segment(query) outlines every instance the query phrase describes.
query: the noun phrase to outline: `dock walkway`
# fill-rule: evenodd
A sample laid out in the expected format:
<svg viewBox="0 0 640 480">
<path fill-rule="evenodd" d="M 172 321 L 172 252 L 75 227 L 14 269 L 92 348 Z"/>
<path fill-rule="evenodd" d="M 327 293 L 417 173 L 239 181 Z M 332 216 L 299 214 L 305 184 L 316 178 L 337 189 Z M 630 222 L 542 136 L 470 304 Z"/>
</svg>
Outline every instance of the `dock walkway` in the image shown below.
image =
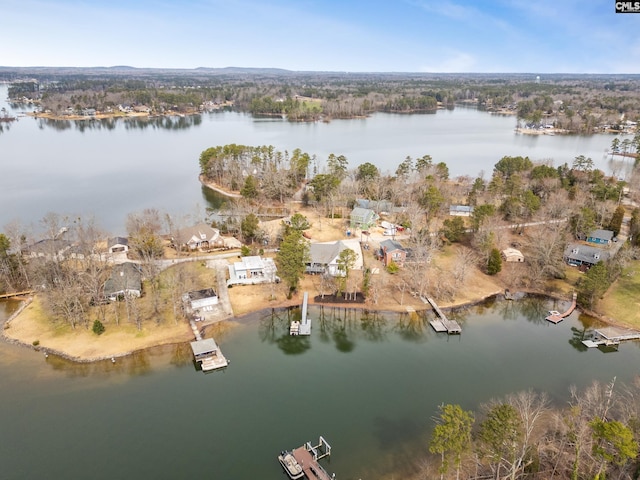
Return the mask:
<svg viewBox="0 0 640 480">
<path fill-rule="evenodd" d="M 312 445 L 311 442 L 307 442 L 302 446 L 293 450 L 292 454 L 297 462 L 302 468 L 306 479 L 313 480 L 331 480 L 335 479 L 335 474 L 329 475 L 323 467 L 319 464 L 319 460 L 323 458 L 331 456 L 331 447 L 321 435 L 317 446 Z"/>
<path fill-rule="evenodd" d="M 605 327 L 595 330 L 595 337 L 592 339 L 583 340 L 582 343 L 589 348 L 601 346 L 618 346 L 622 341 L 635 340 L 640 339 L 640 331 L 617 327 L 609 326 L 611 327 Z"/>
<path fill-rule="evenodd" d="M 449 334 L 461 334 L 461 328 L 457 321 L 448 319 L 444 313 L 440 309 L 433 299 L 429 297 L 426 297 L 427 302 L 431 305 L 437 316 L 436 318 L 430 321 L 431 326 L 433 327 L 436 332 L 445 332 Z"/>
<path fill-rule="evenodd" d="M 573 292 L 573 298 L 572 303 L 568 309 L 563 313 L 555 311 L 550 311 L 548 316 L 545 319 L 550 322 L 556 324 L 563 320 L 563 319 L 567 317 L 574 311 L 576 307 L 577 293 Z"/>
<path fill-rule="evenodd" d="M 35 292 L 32 290 L 28 290 L 26 291 L 16 292 L 10 293 L 0 294 L 0 299 L 7 299 L 9 298 L 22 296 L 29 295 L 33 294 Z"/>
<path fill-rule="evenodd" d="M 304 292 L 303 299 L 301 321 L 292 321 L 290 328 L 290 335 L 294 336 L 301 335 L 311 335 L 311 321 L 308 316 L 308 292 Z"/>
</svg>

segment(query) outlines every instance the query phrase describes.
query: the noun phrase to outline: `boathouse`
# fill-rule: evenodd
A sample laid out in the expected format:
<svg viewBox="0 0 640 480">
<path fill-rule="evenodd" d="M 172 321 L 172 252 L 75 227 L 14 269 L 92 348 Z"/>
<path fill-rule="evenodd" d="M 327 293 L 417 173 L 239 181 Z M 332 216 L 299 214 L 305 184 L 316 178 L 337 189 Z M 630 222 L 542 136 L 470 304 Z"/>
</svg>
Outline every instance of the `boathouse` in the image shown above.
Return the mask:
<svg viewBox="0 0 640 480">
<path fill-rule="evenodd" d="M 201 367 L 203 371 L 207 371 L 228 366 L 228 362 L 222 354 L 213 338 L 208 338 L 194 341 L 190 343 L 192 351 L 194 355 L 195 361 L 201 363 Z"/>
</svg>

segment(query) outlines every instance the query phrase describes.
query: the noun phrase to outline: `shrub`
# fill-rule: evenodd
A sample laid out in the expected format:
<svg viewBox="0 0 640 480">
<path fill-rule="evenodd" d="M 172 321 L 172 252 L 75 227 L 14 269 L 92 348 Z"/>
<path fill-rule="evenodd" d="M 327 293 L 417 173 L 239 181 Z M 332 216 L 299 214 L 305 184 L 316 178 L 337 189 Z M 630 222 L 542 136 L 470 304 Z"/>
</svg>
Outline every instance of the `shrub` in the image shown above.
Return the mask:
<svg viewBox="0 0 640 480">
<path fill-rule="evenodd" d="M 34 340 L 32 343 L 33 346 L 39 346 L 40 343 L 39 340 Z"/>
<path fill-rule="evenodd" d="M 100 335 L 104 333 L 105 329 L 104 325 L 100 321 L 96 319 L 93 323 L 92 330 L 96 335 Z"/>
</svg>

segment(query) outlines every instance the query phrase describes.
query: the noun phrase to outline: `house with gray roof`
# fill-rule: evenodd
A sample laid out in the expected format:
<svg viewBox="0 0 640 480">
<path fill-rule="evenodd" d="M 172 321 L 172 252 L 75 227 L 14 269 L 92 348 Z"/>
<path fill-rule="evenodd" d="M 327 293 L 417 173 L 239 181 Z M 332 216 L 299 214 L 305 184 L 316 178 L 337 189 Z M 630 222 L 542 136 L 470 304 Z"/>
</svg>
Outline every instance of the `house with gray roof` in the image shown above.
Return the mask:
<svg viewBox="0 0 640 480">
<path fill-rule="evenodd" d="M 587 237 L 587 242 L 600 245 L 610 245 L 612 242 L 614 236 L 614 232 L 610 230 L 598 229 L 591 232 Z"/>
<path fill-rule="evenodd" d="M 564 261 L 569 265 L 589 268 L 601 261 L 605 261 L 609 259 L 610 255 L 608 251 L 592 246 L 581 244 L 569 244 L 565 250 L 563 256 Z"/>
<path fill-rule="evenodd" d="M 129 250 L 128 239 L 124 237 L 113 237 L 108 239 L 108 252 L 112 254 L 113 253 L 127 252 Z"/>
<path fill-rule="evenodd" d="M 389 266 L 392 262 L 401 267 L 404 265 L 407 257 L 407 250 L 397 241 L 391 239 L 387 239 L 380 242 L 380 256 L 385 266 Z"/>
<path fill-rule="evenodd" d="M 186 248 L 190 250 L 224 247 L 224 242 L 218 229 L 216 229 L 205 223 L 202 223 L 197 225 L 179 230 L 171 241 L 175 244 L 182 248 Z"/>
<path fill-rule="evenodd" d="M 142 292 L 142 273 L 139 265 L 132 262 L 126 262 L 114 266 L 112 270 L 111 275 L 104 284 L 103 293 L 104 297 L 112 301 L 114 301 L 123 296 L 136 297 L 140 297 Z"/>
<path fill-rule="evenodd" d="M 363 230 L 366 230 L 374 226 L 379 218 L 379 217 L 374 210 L 360 207 L 356 207 L 351 211 L 350 218 L 350 224 L 351 228 L 359 228 Z"/>
<path fill-rule="evenodd" d="M 335 241 L 337 242 L 317 243 L 311 243 L 309 251 L 309 261 L 306 265 L 305 272 L 313 274 L 327 274 L 333 276 L 341 276 L 342 274 L 338 267 L 338 260 L 341 252 L 346 249 L 351 249 L 355 252 L 357 257 L 354 269 L 362 268 L 362 255 L 358 242 L 348 241 Z"/>
</svg>

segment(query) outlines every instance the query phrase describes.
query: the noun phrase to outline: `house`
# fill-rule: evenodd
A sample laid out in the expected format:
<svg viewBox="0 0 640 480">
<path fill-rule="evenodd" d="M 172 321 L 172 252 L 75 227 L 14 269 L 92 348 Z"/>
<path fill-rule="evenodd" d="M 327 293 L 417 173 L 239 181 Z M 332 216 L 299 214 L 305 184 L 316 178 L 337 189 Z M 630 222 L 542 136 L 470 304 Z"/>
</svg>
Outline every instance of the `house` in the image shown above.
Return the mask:
<svg viewBox="0 0 640 480">
<path fill-rule="evenodd" d="M 610 245 L 614 236 L 613 231 L 600 229 L 598 229 L 591 232 L 587 237 L 587 242 L 600 245 Z"/>
<path fill-rule="evenodd" d="M 305 272 L 313 274 L 327 274 L 333 276 L 343 276 L 338 267 L 338 260 L 341 252 L 346 249 L 350 249 L 354 251 L 357 257 L 353 269 L 361 269 L 363 265 L 362 254 L 359 242 L 356 240 L 343 240 L 335 242 L 314 243 L 310 244 L 309 257 L 310 259 L 306 266 Z"/>
<path fill-rule="evenodd" d="M 64 259 L 66 254 L 71 247 L 71 242 L 59 238 L 54 239 L 43 239 L 29 246 L 24 253 L 27 256 L 33 258 L 44 258 L 48 260 L 56 260 L 60 261 Z"/>
<path fill-rule="evenodd" d="M 114 266 L 112 270 L 111 275 L 104 284 L 103 291 L 104 297 L 112 301 L 117 300 L 120 296 L 140 297 L 142 292 L 142 276 L 140 266 L 132 262 L 126 262 L 121 264 Z"/>
<path fill-rule="evenodd" d="M 239 284 L 252 284 L 278 282 L 280 279 L 276 275 L 277 268 L 272 258 L 262 258 L 259 256 L 247 256 L 241 258 L 240 262 L 235 262 L 228 267 L 229 271 L 229 279 L 227 282 L 227 286 Z"/>
<path fill-rule="evenodd" d="M 461 216 L 468 217 L 472 215 L 474 210 L 475 209 L 471 206 L 459 205 L 451 205 L 449 211 L 449 215 L 452 216 Z"/>
<path fill-rule="evenodd" d="M 350 215 L 350 222 L 351 228 L 359 228 L 363 230 L 367 230 L 375 225 L 379 217 L 374 210 L 359 207 L 355 207 L 352 211 Z"/>
<path fill-rule="evenodd" d="M 360 208 L 373 210 L 378 213 L 385 212 L 390 212 L 394 209 L 393 202 L 386 200 L 380 200 L 356 199 L 356 203 L 355 206 Z"/>
<path fill-rule="evenodd" d="M 128 252 L 129 248 L 128 239 L 124 237 L 114 237 L 108 239 L 107 243 L 108 253 L 113 254 L 113 253 Z"/>
<path fill-rule="evenodd" d="M 513 262 L 520 263 L 524 262 L 524 257 L 522 253 L 518 250 L 510 247 L 505 249 L 501 251 L 503 259 L 507 262 Z"/>
<path fill-rule="evenodd" d="M 385 266 L 389 266 L 392 262 L 401 267 L 403 266 L 407 258 L 407 250 L 398 242 L 391 239 L 380 241 L 380 256 Z"/>
<path fill-rule="evenodd" d="M 203 290 L 192 291 L 183 295 L 183 302 L 185 306 L 185 310 L 189 313 L 199 318 L 205 317 L 207 313 L 213 311 L 220 301 L 215 291 L 211 288 L 201 289 Z"/>
<path fill-rule="evenodd" d="M 194 226 L 179 230 L 172 240 L 174 244 L 178 245 L 182 248 L 186 248 L 190 250 L 215 248 L 220 247 L 224 247 L 224 242 L 218 230 L 204 223 L 202 223 Z"/>
<path fill-rule="evenodd" d="M 580 244 L 569 244 L 565 250 L 563 258 L 566 263 L 573 266 L 582 266 L 589 268 L 601 261 L 606 261 L 610 256 L 609 252 L 596 247 Z"/>
</svg>

